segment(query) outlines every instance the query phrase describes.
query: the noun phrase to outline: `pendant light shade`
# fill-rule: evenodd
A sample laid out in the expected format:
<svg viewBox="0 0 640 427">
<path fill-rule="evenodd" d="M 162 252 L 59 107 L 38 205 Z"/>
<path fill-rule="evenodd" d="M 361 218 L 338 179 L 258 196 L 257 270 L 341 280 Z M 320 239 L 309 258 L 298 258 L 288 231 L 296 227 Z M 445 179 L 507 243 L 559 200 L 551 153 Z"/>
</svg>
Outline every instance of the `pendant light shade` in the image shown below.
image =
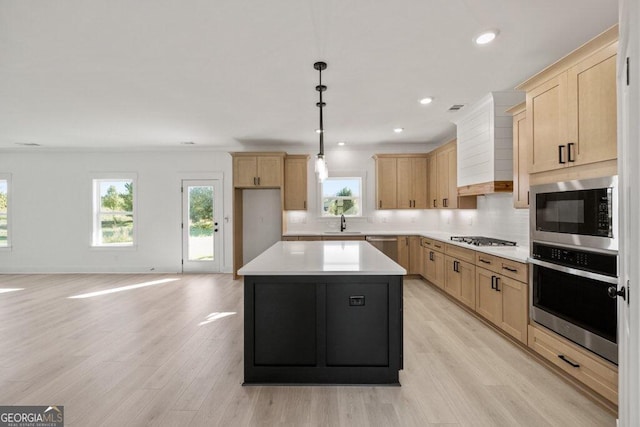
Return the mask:
<svg viewBox="0 0 640 427">
<path fill-rule="evenodd" d="M 318 131 L 319 135 L 319 151 L 316 158 L 315 169 L 319 182 L 323 182 L 328 176 L 328 170 L 324 155 L 324 138 L 323 115 L 323 107 L 326 105 L 323 101 L 323 93 L 328 88 L 322 84 L 322 71 L 327 68 L 327 64 L 324 62 L 319 61 L 319 62 L 314 63 L 314 69 L 318 70 L 319 74 L 319 83 L 316 87 L 316 89 L 319 93 L 319 102 L 315 104 L 319 109 L 319 127 Z"/>
</svg>

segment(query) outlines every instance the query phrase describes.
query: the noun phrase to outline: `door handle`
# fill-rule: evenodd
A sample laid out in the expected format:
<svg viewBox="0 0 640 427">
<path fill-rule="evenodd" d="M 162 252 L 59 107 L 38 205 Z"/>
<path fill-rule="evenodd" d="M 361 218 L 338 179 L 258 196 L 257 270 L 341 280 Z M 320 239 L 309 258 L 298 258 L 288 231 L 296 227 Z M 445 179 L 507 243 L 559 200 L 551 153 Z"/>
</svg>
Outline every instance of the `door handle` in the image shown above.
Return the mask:
<svg viewBox="0 0 640 427">
<path fill-rule="evenodd" d="M 517 273 L 517 269 L 515 269 L 505 266 L 501 267 L 505 270 L 515 273 Z"/>
<path fill-rule="evenodd" d="M 257 180 L 255 176 L 253 179 L 253 184 L 256 185 L 257 185 Z"/>
<path fill-rule="evenodd" d="M 259 177 L 257 178 L 258 182 L 258 185 L 260 185 L 260 182 L 261 178 Z"/>
<path fill-rule="evenodd" d="M 615 286 L 612 286 L 607 289 L 608 296 L 614 299 L 618 297 L 619 296 L 623 298 L 623 300 L 626 300 L 626 289 L 623 285 L 619 291 Z"/>
<path fill-rule="evenodd" d="M 566 145 L 559 145 L 558 148 L 558 152 L 559 162 L 560 164 L 564 164 L 566 163 L 563 159 L 563 150 L 565 146 Z"/>
<path fill-rule="evenodd" d="M 567 144 L 568 162 L 575 162 L 575 160 L 576 159 L 572 158 L 572 146 L 575 146 L 575 143 L 572 142 Z"/>
<path fill-rule="evenodd" d="M 443 200 L 443 207 L 448 207 L 448 200 L 449 199 L 445 198 Z"/>
<path fill-rule="evenodd" d="M 486 260 L 481 258 L 479 258 L 479 261 L 486 264 L 491 264 L 491 261 Z"/>
<path fill-rule="evenodd" d="M 495 290 L 495 281 L 496 277 L 492 275 L 491 278 L 491 289 L 494 290 Z"/>
<path fill-rule="evenodd" d="M 436 208 L 437 207 L 436 204 L 437 200 L 435 199 L 433 199 L 433 207 Z"/>
<path fill-rule="evenodd" d="M 498 292 L 502 291 L 501 290 L 498 285 L 499 285 L 499 283 L 500 277 L 496 276 L 495 285 L 495 290 Z"/>
<path fill-rule="evenodd" d="M 430 251 L 429 256 L 429 260 L 432 261 L 434 260 L 433 255 L 434 255 L 433 251 Z"/>
<path fill-rule="evenodd" d="M 379 200 L 379 208 L 382 208 L 382 202 L 383 201 Z"/>
</svg>

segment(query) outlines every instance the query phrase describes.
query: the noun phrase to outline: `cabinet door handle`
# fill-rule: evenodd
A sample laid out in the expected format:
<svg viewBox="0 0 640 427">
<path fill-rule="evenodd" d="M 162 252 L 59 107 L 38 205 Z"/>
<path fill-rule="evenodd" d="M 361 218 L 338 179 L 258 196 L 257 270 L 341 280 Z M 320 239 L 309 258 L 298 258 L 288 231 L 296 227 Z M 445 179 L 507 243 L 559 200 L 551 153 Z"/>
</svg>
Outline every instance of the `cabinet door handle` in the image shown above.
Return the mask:
<svg viewBox="0 0 640 427">
<path fill-rule="evenodd" d="M 257 180 L 255 176 L 253 179 L 253 184 L 256 185 L 257 185 Z"/>
<path fill-rule="evenodd" d="M 443 207 L 448 207 L 448 200 L 449 199 L 445 198 L 443 200 Z"/>
<path fill-rule="evenodd" d="M 558 148 L 558 152 L 559 162 L 560 164 L 564 164 L 566 163 L 563 159 L 563 150 L 565 147 L 565 145 L 559 145 Z"/>
<path fill-rule="evenodd" d="M 499 285 L 499 283 L 500 277 L 496 276 L 495 285 L 495 290 L 499 292 L 501 291 L 498 285 Z"/>
<path fill-rule="evenodd" d="M 303 208 L 306 209 L 307 209 L 307 204 L 306 200 L 304 201 L 303 202 Z"/>
<path fill-rule="evenodd" d="M 567 144 L 568 162 L 575 162 L 575 160 L 576 159 L 572 158 L 572 146 L 575 146 L 575 143 L 572 142 Z"/>
<path fill-rule="evenodd" d="M 527 191 L 527 205 L 531 204 L 530 203 L 530 191 Z"/>
<path fill-rule="evenodd" d="M 261 183 L 260 180 L 261 182 L 261 178 L 260 177 L 256 178 L 258 179 L 258 185 L 262 184 Z"/>
<path fill-rule="evenodd" d="M 454 265 L 453 267 L 454 271 L 459 273 L 459 263 L 458 261 L 454 261 Z"/>
<path fill-rule="evenodd" d="M 382 208 L 382 202 L 383 201 L 379 200 L 379 208 Z"/>
<path fill-rule="evenodd" d="M 501 267 L 505 270 L 515 273 L 517 273 L 517 271 L 519 270 L 515 269 L 505 266 Z"/>
<path fill-rule="evenodd" d="M 479 258 L 479 261 L 486 264 L 491 264 L 491 261 L 486 260 L 481 258 Z"/>
<path fill-rule="evenodd" d="M 579 368 L 580 366 L 580 364 L 574 362 L 569 359 L 565 356 L 561 354 L 557 356 L 565 362 L 575 368 Z"/>
<path fill-rule="evenodd" d="M 436 204 L 437 200 L 435 199 L 433 199 L 433 206 L 434 208 L 437 207 Z"/>
<path fill-rule="evenodd" d="M 496 276 L 492 275 L 491 278 L 491 289 L 494 290 L 495 290 L 495 282 Z"/>
<path fill-rule="evenodd" d="M 433 251 L 430 251 L 429 256 L 429 260 L 432 261 L 434 260 L 433 255 L 434 255 Z"/>
</svg>

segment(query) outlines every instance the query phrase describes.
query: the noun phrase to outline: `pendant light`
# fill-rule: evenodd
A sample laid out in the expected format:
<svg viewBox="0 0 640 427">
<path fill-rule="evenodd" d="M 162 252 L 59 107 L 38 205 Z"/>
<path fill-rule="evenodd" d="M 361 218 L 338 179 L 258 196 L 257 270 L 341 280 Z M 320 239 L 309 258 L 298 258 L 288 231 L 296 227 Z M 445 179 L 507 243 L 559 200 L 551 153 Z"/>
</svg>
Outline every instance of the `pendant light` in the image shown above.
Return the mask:
<svg viewBox="0 0 640 427">
<path fill-rule="evenodd" d="M 314 63 L 314 69 L 318 70 L 319 74 L 319 85 L 316 86 L 316 89 L 319 93 L 319 102 L 315 104 L 319 109 L 320 112 L 319 117 L 319 127 L 318 131 L 319 135 L 319 152 L 316 157 L 315 170 L 319 182 L 323 182 L 328 176 L 328 171 L 324 155 L 324 139 L 323 116 L 323 107 L 326 105 L 323 101 L 323 93 L 328 88 L 322 84 L 322 71 L 327 68 L 327 64 L 324 62 L 319 61 L 319 62 Z"/>
</svg>

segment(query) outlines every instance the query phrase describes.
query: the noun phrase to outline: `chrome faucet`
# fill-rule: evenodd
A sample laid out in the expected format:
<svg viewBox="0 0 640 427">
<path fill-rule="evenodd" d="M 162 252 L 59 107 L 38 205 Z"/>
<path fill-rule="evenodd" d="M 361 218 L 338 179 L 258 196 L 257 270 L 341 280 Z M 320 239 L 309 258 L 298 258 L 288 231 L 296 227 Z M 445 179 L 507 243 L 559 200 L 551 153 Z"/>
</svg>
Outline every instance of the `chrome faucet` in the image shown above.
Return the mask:
<svg viewBox="0 0 640 427">
<path fill-rule="evenodd" d="M 345 216 L 342 213 L 341 218 L 341 222 L 340 231 L 342 232 L 347 228 Z"/>
</svg>

